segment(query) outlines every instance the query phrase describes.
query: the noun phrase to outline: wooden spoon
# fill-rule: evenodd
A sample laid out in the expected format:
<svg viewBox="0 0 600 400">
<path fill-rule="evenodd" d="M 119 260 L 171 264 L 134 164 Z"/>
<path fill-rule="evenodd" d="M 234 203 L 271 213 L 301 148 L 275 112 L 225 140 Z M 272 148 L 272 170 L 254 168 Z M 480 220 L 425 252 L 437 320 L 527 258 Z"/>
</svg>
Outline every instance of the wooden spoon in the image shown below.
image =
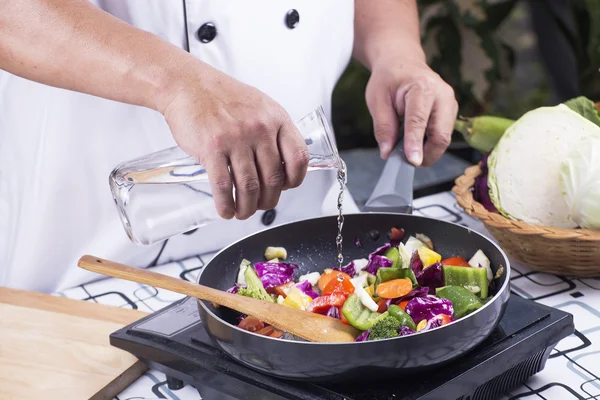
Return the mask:
<svg viewBox="0 0 600 400">
<path fill-rule="evenodd" d="M 353 342 L 360 332 L 352 326 L 344 324 L 338 319 L 277 304 L 229 293 L 148 270 L 129 266 L 106 260 L 89 255 L 84 255 L 77 263 L 81 268 L 104 275 L 144 284 L 209 301 L 254 317 L 279 329 L 312 342 Z"/>
</svg>

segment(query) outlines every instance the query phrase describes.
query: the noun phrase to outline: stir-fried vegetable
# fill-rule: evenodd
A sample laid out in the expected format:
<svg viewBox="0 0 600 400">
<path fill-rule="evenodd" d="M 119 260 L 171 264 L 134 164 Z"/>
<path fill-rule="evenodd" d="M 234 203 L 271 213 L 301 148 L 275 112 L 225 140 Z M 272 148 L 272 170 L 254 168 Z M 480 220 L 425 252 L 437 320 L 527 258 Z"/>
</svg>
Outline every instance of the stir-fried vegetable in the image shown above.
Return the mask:
<svg viewBox="0 0 600 400">
<path fill-rule="evenodd" d="M 284 298 L 286 297 L 290 289 L 294 286 L 294 282 L 293 281 L 289 281 L 289 282 L 274 287 L 267 291 L 268 292 L 276 296 L 281 296 Z"/>
<path fill-rule="evenodd" d="M 392 261 L 392 265 L 391 268 L 400 268 L 401 266 L 401 260 L 399 250 L 397 247 L 391 247 L 385 254 L 384 256 L 388 259 Z"/>
<path fill-rule="evenodd" d="M 406 307 L 406 312 L 417 324 L 424 320 L 428 321 L 429 320 L 440 314 L 445 314 L 452 316 L 454 312 L 452 302 L 447 299 L 429 295 L 425 297 L 416 297 L 409 301 Z"/>
<path fill-rule="evenodd" d="M 318 272 L 313 272 L 308 274 L 300 276 L 299 278 L 299 282 L 306 281 L 307 281 L 313 286 L 317 284 L 321 276 L 322 275 Z"/>
<path fill-rule="evenodd" d="M 299 289 L 302 293 L 308 296 L 312 299 L 319 297 L 319 296 L 314 290 L 312 285 L 307 281 L 303 281 L 299 283 L 294 286 Z"/>
<path fill-rule="evenodd" d="M 266 259 L 268 260 L 279 259 L 286 260 L 287 256 L 287 252 L 285 248 L 281 247 L 267 247 L 264 254 Z"/>
<path fill-rule="evenodd" d="M 323 314 L 327 313 L 332 306 L 337 307 L 342 307 L 346 301 L 347 297 L 340 293 L 334 293 L 327 296 L 320 296 L 313 300 L 307 307 L 307 311 Z"/>
<path fill-rule="evenodd" d="M 469 265 L 474 268 L 485 268 L 487 276 L 488 281 L 491 281 L 493 278 L 493 274 L 491 268 L 491 262 L 484 253 L 479 249 L 475 254 L 469 261 Z"/>
<path fill-rule="evenodd" d="M 469 263 L 462 257 L 460 256 L 456 256 L 440 261 L 443 266 L 449 265 L 447 266 L 451 266 L 470 267 Z"/>
<path fill-rule="evenodd" d="M 417 275 L 417 279 L 419 286 L 424 287 L 428 287 L 430 295 L 435 293 L 435 289 L 444 285 L 443 278 L 442 265 L 439 263 L 437 263 L 424 269 Z"/>
<path fill-rule="evenodd" d="M 298 269 L 298 265 L 289 263 L 260 262 L 255 264 L 254 267 L 258 276 L 262 282 L 265 289 L 269 289 L 273 287 L 278 286 L 293 280 L 293 276 L 294 270 Z"/>
<path fill-rule="evenodd" d="M 341 293 L 347 296 L 351 295 L 355 291 L 355 287 L 352 283 L 348 275 L 342 272 L 337 271 L 336 275 L 331 279 L 329 281 L 322 290 L 322 295 L 328 295 L 334 293 Z"/>
<path fill-rule="evenodd" d="M 402 309 L 396 305 L 390 305 L 388 311 L 390 315 L 399 321 L 401 326 L 406 326 L 412 329 L 413 331 L 417 329 L 414 320 Z"/>
<path fill-rule="evenodd" d="M 297 287 L 292 287 L 282 303 L 283 305 L 302 310 L 305 310 L 307 306 L 312 302 L 312 298 L 304 293 Z"/>
<path fill-rule="evenodd" d="M 351 325 L 361 330 L 368 330 L 374 323 L 376 321 L 384 315 L 367 308 L 363 305 L 359 297 L 356 293 L 349 296 L 342 308 L 342 313 Z"/>
<path fill-rule="evenodd" d="M 395 279 L 381 283 L 377 286 L 376 291 L 376 296 L 386 299 L 392 299 L 401 297 L 411 292 L 412 290 L 412 282 L 408 279 L 402 278 L 404 279 Z"/>
<path fill-rule="evenodd" d="M 502 266 L 493 269 L 489 258 L 479 249 L 468 261 L 461 256 L 443 255 L 434 249 L 434 243 L 427 235 L 416 233 L 402 242 L 406 235 L 403 229 L 393 228 L 388 233 L 390 242 L 373 250 L 366 258 L 353 260 L 340 268 L 327 268 L 302 275 L 295 280 L 294 275 L 299 266 L 287 260 L 288 256 L 286 249 L 278 247 L 269 247 L 265 252 L 266 260 L 253 264 L 246 259 L 241 262 L 236 284 L 228 292 L 256 298 L 338 319 L 364 332 L 355 341 L 375 340 L 405 336 L 438 328 L 464 317 L 482 307 L 489 296 L 490 284 L 501 276 L 504 270 Z M 283 333 L 252 317 L 240 317 L 239 328 L 275 338 L 282 337 Z"/>
<path fill-rule="evenodd" d="M 252 268 L 246 268 L 244 275 L 247 283 L 247 287 L 243 287 L 238 290 L 237 294 L 258 299 L 271 302 L 275 302 L 274 298 L 268 294 L 263 285 L 263 284 L 256 274 Z"/>
<path fill-rule="evenodd" d="M 396 279 L 409 279 L 411 282 L 413 288 L 416 288 L 418 285 L 417 280 L 412 270 L 410 269 L 385 268 L 378 270 L 374 286 L 375 292 L 380 283 L 385 282 Z"/>
<path fill-rule="evenodd" d="M 344 278 L 351 279 L 351 277 L 347 274 L 343 272 L 335 270 L 330 270 L 332 271 L 322 274 L 318 282 L 318 287 L 321 292 L 322 292 L 329 283 L 332 280 L 336 278 L 341 274 Z"/>
<path fill-rule="evenodd" d="M 442 298 L 448 300 L 452 303 L 454 310 L 453 317 L 459 319 L 483 306 L 482 300 L 476 296 L 465 288 L 458 286 L 447 286 L 442 288 L 437 289 L 437 295 Z"/>
<path fill-rule="evenodd" d="M 471 292 L 477 295 L 482 299 L 486 299 L 488 295 L 488 286 L 487 271 L 483 268 L 470 268 L 451 266 L 443 266 L 443 271 L 445 284 L 449 286 L 460 286 L 465 288 Z"/>
<path fill-rule="evenodd" d="M 259 331 L 263 329 L 266 325 L 256 317 L 248 316 L 241 321 L 238 326 L 243 329 L 253 332 Z"/>
<path fill-rule="evenodd" d="M 370 334 L 368 340 L 376 340 L 392 338 L 398 336 L 398 331 L 401 326 L 400 321 L 388 314 L 388 315 L 378 320 L 373 325 L 370 330 Z"/>
<path fill-rule="evenodd" d="M 418 255 L 421 260 L 423 264 L 424 269 L 441 261 L 441 255 L 435 252 L 427 247 L 422 247 L 417 250 Z"/>
</svg>

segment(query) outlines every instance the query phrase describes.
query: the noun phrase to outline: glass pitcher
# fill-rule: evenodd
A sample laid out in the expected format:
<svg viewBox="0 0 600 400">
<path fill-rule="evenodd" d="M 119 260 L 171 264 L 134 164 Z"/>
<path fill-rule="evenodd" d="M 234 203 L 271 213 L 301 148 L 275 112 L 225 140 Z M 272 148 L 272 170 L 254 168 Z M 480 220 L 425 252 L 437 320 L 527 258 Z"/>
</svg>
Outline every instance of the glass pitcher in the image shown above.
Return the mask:
<svg viewBox="0 0 600 400">
<path fill-rule="evenodd" d="M 162 241 L 181 233 L 187 232 L 220 219 L 215 207 L 207 172 L 197 161 L 177 147 L 173 147 L 120 164 L 111 173 L 109 179 L 110 188 L 122 222 L 129 238 L 136 244 L 147 245 Z M 327 169 L 339 169 L 341 162 L 337 149 L 333 144 L 330 129 L 321 106 L 295 124 L 307 144 L 309 155 L 308 171 Z"/>
</svg>

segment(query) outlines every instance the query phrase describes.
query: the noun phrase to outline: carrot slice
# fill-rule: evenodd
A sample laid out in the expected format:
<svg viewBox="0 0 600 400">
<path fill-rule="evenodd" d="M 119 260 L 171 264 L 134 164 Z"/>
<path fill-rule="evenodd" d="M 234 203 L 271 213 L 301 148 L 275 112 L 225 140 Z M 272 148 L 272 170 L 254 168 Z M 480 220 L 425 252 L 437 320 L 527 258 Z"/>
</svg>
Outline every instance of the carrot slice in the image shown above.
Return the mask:
<svg viewBox="0 0 600 400">
<path fill-rule="evenodd" d="M 396 279 L 381 283 L 377 286 L 376 291 L 376 295 L 381 298 L 386 299 L 392 299 L 404 296 L 412 291 L 412 282 L 408 279 L 403 278 L 401 279 Z"/>
<path fill-rule="evenodd" d="M 242 329 L 247 330 L 253 332 L 259 331 L 264 328 L 264 323 L 257 318 L 252 316 L 248 316 L 241 321 L 238 326 Z"/>
<path fill-rule="evenodd" d="M 281 338 L 283 336 L 283 332 L 279 330 L 274 329 L 274 331 L 268 336 L 270 336 L 274 338 Z"/>
<path fill-rule="evenodd" d="M 405 311 L 407 305 L 410 300 L 404 300 L 400 302 L 399 305 L 400 308 Z"/>
<path fill-rule="evenodd" d="M 262 335 L 268 336 L 272 334 L 274 332 L 274 328 L 273 327 L 269 325 L 258 331 L 256 331 L 257 334 Z"/>
</svg>

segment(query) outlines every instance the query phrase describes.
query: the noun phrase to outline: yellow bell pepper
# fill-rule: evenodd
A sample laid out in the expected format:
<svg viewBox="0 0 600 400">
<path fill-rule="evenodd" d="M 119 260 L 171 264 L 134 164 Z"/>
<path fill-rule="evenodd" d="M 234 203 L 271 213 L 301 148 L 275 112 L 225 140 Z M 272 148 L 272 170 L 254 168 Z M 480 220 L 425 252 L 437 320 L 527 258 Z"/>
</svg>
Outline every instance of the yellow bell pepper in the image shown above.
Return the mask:
<svg viewBox="0 0 600 400">
<path fill-rule="evenodd" d="M 420 321 L 417 326 L 416 329 L 417 332 L 425 328 L 427 324 L 427 320 L 423 319 L 425 320 Z"/>
<path fill-rule="evenodd" d="M 423 263 L 423 265 L 424 269 L 436 263 L 440 262 L 442 258 L 441 255 L 430 249 L 426 247 L 421 247 L 416 251 L 418 251 L 418 255 Z"/>
<path fill-rule="evenodd" d="M 308 305 L 312 300 L 309 296 L 305 295 L 301 290 L 293 286 L 288 293 L 286 297 L 282 303 L 283 305 L 302 310 L 305 310 Z"/>
</svg>

